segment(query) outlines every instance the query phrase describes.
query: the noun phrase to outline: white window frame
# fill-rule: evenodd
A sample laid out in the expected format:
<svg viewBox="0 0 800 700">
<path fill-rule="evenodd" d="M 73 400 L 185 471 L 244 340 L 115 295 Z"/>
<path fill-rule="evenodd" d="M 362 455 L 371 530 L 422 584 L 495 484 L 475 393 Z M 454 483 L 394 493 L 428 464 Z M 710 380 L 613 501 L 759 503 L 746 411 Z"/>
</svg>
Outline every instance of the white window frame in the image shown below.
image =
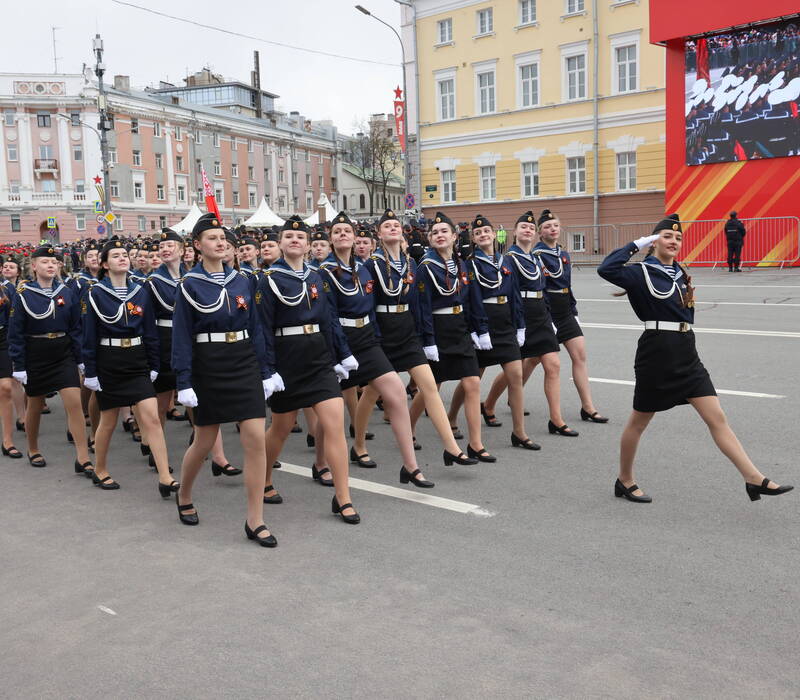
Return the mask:
<svg viewBox="0 0 800 700">
<path fill-rule="evenodd" d="M 254 152 L 254 148 L 252 139 L 248 139 L 247 142 L 247 151 L 248 153 L 252 153 Z"/>
<path fill-rule="evenodd" d="M 515 63 L 517 94 L 517 109 L 525 109 L 541 105 L 541 50 L 536 50 L 515 56 Z M 535 100 L 530 104 L 524 104 L 523 99 L 524 94 L 522 73 L 523 69 L 531 66 L 536 66 L 536 93 Z"/>
<path fill-rule="evenodd" d="M 73 160 L 78 161 L 83 161 L 83 144 L 74 144 L 72 148 L 72 156 Z"/>
<path fill-rule="evenodd" d="M 166 200 L 165 193 L 165 189 L 163 184 L 156 184 L 156 196 L 157 200 L 162 201 Z"/>
<path fill-rule="evenodd" d="M 219 206 L 224 206 L 224 185 L 220 184 L 215 184 L 214 192 L 216 201 Z"/>
<path fill-rule="evenodd" d="M 114 229 L 117 231 L 122 231 L 123 229 L 123 219 L 121 215 L 117 215 L 117 217 L 114 223 Z"/>
<path fill-rule="evenodd" d="M 487 165 L 485 166 L 479 166 L 479 174 L 480 202 L 496 201 L 496 165 Z"/>
<path fill-rule="evenodd" d="M 233 206 L 240 206 L 240 198 L 239 191 L 235 189 L 232 193 Z"/>
<path fill-rule="evenodd" d="M 440 171 L 442 192 L 441 199 L 442 203 L 455 203 L 457 200 L 457 179 L 456 168 Z"/>
<path fill-rule="evenodd" d="M 573 102 L 587 99 L 590 90 L 589 79 L 588 40 L 575 42 L 560 46 L 561 60 L 562 92 L 562 102 Z M 584 75 L 584 92 L 583 96 L 569 97 L 568 60 L 583 55 L 584 63 L 583 71 Z"/>
<path fill-rule="evenodd" d="M 449 121 L 456 118 L 457 93 L 456 67 L 434 71 L 435 92 L 436 91 L 435 99 L 437 115 L 437 121 Z M 443 108 L 441 84 L 447 81 L 452 81 L 452 100 L 448 103 L 452 104 L 452 115 L 445 114 Z"/>
<path fill-rule="evenodd" d="M 113 198 L 119 198 L 119 181 L 110 181 L 110 196 Z"/>
<path fill-rule="evenodd" d="M 585 232 L 570 232 L 571 240 L 570 242 L 571 246 L 570 252 L 586 252 L 586 236 Z"/>
<path fill-rule="evenodd" d="M 586 156 L 584 155 L 569 156 L 566 160 L 566 191 L 568 195 L 575 195 L 586 194 Z M 580 187 L 581 176 L 581 170 L 583 173 L 583 188 Z M 574 174 L 574 189 L 573 186 L 573 172 Z M 576 167 L 572 167 L 573 163 Z"/>
<path fill-rule="evenodd" d="M 141 150 L 132 150 L 132 166 L 142 166 Z"/>
<path fill-rule="evenodd" d="M 163 167 L 163 157 L 161 153 L 155 153 L 154 156 L 156 169 L 162 169 Z"/>
<path fill-rule="evenodd" d="M 186 202 L 186 189 L 185 185 L 176 185 L 177 202 Z"/>
<path fill-rule="evenodd" d="M 239 176 L 238 169 L 238 163 L 232 163 L 231 166 L 231 177 L 237 177 Z"/>
<path fill-rule="evenodd" d="M 616 190 L 620 192 L 631 192 L 636 191 L 637 187 L 638 174 L 637 169 L 637 156 L 635 150 L 618 152 L 615 155 Z M 623 158 L 626 162 L 624 163 L 620 162 Z"/>
<path fill-rule="evenodd" d="M 14 127 L 16 122 L 16 111 L 13 109 L 6 109 L 3 111 L 4 115 L 4 122 L 5 126 L 10 127 Z"/>
<path fill-rule="evenodd" d="M 635 30 L 609 36 L 611 75 L 611 94 L 615 95 L 624 94 L 631 94 L 637 92 L 641 89 L 641 30 Z M 617 49 L 625 48 L 631 46 L 635 48 L 636 84 L 633 89 L 619 90 L 619 74 L 617 56 Z"/>
<path fill-rule="evenodd" d="M 176 158 L 176 170 L 179 171 L 183 171 L 184 169 L 184 161 L 183 156 L 177 155 Z"/>
<path fill-rule="evenodd" d="M 575 15 L 582 14 L 586 12 L 585 4 L 585 0 L 564 0 L 564 10 L 565 16 L 570 16 Z"/>
<path fill-rule="evenodd" d="M 437 37 L 436 46 L 441 46 L 448 45 L 453 43 L 453 23 L 452 16 L 438 21 L 437 22 L 436 27 Z"/>
<path fill-rule="evenodd" d="M 314 207 L 313 204 L 313 193 L 309 192 L 306 192 L 306 211 L 312 211 Z"/>
<path fill-rule="evenodd" d="M 537 7 L 536 0 L 519 0 L 518 6 L 519 8 L 519 26 L 529 26 L 537 24 Z M 528 18 L 525 15 L 525 10 L 528 6 L 529 14 Z"/>
<path fill-rule="evenodd" d="M 174 129 L 175 139 L 177 141 L 181 141 L 182 139 L 182 130 L 180 125 L 175 125 Z"/>
<path fill-rule="evenodd" d="M 248 176 L 247 176 L 249 181 L 254 181 L 254 166 L 250 165 L 248 167 Z"/>
<path fill-rule="evenodd" d="M 521 197 L 524 199 L 532 199 L 540 196 L 540 187 L 539 164 L 539 160 L 530 160 L 528 161 L 521 161 L 520 166 L 520 178 L 521 176 L 520 187 Z M 527 168 L 531 172 L 526 172 Z"/>
<path fill-rule="evenodd" d="M 146 216 L 142 215 L 137 215 L 137 228 L 139 232 L 145 232 L 147 229 L 147 221 Z"/>
<path fill-rule="evenodd" d="M 113 165 L 117 164 L 117 152 L 116 148 L 109 148 L 108 150 L 108 154 L 109 164 Z"/>
<path fill-rule="evenodd" d="M 197 145 L 202 145 L 203 141 L 203 137 L 202 132 L 200 129 L 196 129 L 194 133 L 195 143 Z"/>
<path fill-rule="evenodd" d="M 145 197 L 144 181 L 140 180 L 134 180 L 132 184 L 133 184 L 133 199 L 136 201 L 143 201 Z"/>
<path fill-rule="evenodd" d="M 154 122 L 153 125 L 153 136 L 156 137 L 160 137 L 161 135 L 161 124 L 158 122 Z"/>
<path fill-rule="evenodd" d="M 138 134 L 139 132 L 139 120 L 136 118 L 131 118 L 130 123 L 130 133 L 134 134 Z"/>
<path fill-rule="evenodd" d="M 7 160 L 10 162 L 17 162 L 19 159 L 19 151 L 18 147 L 16 143 L 7 143 Z"/>
<path fill-rule="evenodd" d="M 85 181 L 81 179 L 74 180 L 74 192 L 78 194 L 85 194 Z"/>
<path fill-rule="evenodd" d="M 75 216 L 76 226 L 76 230 L 81 231 L 86 230 L 86 217 L 85 213 L 77 213 Z"/>
<path fill-rule="evenodd" d="M 212 146 L 215 147 L 219 147 L 220 143 L 220 140 L 219 133 L 215 131 L 213 132 L 212 133 Z"/>
<path fill-rule="evenodd" d="M 213 167 L 213 175 L 216 176 L 221 176 L 222 172 L 221 171 L 221 164 L 219 161 L 215 161 Z"/>
<path fill-rule="evenodd" d="M 473 63 L 475 98 L 475 115 L 489 115 L 497 113 L 498 99 L 497 60 L 493 59 L 491 60 Z M 492 74 L 491 98 L 492 96 L 492 108 L 485 111 L 481 110 L 481 89 L 480 84 L 481 76 Z"/>
<path fill-rule="evenodd" d="M 488 36 L 494 33 L 493 16 L 493 7 L 485 7 L 476 11 L 476 37 Z"/>
<path fill-rule="evenodd" d="M 257 191 L 249 188 L 248 193 L 248 204 L 250 208 L 257 208 Z"/>
</svg>

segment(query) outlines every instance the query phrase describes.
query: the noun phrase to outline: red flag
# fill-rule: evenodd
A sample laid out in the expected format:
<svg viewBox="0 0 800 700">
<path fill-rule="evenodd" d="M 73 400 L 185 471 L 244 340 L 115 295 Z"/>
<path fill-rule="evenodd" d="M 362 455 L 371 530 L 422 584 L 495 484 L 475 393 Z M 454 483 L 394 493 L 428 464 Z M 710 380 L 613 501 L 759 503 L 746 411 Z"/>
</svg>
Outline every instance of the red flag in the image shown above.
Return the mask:
<svg viewBox="0 0 800 700">
<path fill-rule="evenodd" d="M 709 65 L 709 57 L 707 44 L 707 40 L 703 38 L 697 41 L 696 49 L 697 69 L 696 71 L 697 79 L 705 79 L 709 87 L 711 86 L 711 81 Z"/>
<path fill-rule="evenodd" d="M 747 160 L 747 155 L 741 143 L 737 140 L 734 147 L 734 153 L 738 161 L 743 161 Z"/>
<path fill-rule="evenodd" d="M 405 122 L 404 118 L 405 112 L 405 102 L 402 98 L 402 90 L 398 87 L 394 90 L 395 96 L 394 107 L 394 111 L 396 123 L 396 131 L 399 143 L 400 143 L 401 151 L 405 153 L 406 149 L 406 143 Z"/>
<path fill-rule="evenodd" d="M 204 194 L 207 210 L 210 213 L 214 213 L 221 222 L 222 218 L 217 203 L 205 170 L 201 162 L 201 171 Z"/>
</svg>

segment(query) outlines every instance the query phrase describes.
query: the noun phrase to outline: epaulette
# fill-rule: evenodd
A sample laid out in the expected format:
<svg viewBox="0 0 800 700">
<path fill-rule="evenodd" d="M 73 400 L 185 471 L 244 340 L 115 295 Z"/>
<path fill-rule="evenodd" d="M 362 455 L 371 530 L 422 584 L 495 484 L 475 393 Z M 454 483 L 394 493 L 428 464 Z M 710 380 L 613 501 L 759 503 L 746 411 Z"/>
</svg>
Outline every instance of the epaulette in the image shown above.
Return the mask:
<svg viewBox="0 0 800 700">
<path fill-rule="evenodd" d="M 25 283 L 29 281 L 30 280 L 21 280 L 18 284 L 16 291 L 20 292 L 24 291 L 25 287 Z"/>
</svg>

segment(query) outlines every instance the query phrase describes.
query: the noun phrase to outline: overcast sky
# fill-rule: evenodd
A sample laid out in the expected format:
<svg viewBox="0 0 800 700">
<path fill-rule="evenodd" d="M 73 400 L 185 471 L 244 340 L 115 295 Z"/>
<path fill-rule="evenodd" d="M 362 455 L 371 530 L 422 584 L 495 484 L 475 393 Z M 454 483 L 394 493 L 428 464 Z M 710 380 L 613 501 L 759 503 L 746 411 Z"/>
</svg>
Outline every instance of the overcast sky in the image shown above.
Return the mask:
<svg viewBox="0 0 800 700">
<path fill-rule="evenodd" d="M 298 110 L 310 119 L 332 119 L 342 132 L 351 133 L 354 121 L 376 112 L 392 113 L 393 89 L 402 79 L 399 42 L 388 28 L 354 9 L 354 0 L 129 0 L 134 4 L 217 27 L 299 47 L 390 64 L 380 65 L 318 55 L 229 35 L 152 14 L 106 0 L 39 0 L 35 3 L 18 0 L 3 2 L 6 33 L 0 45 L 0 72 L 53 72 L 52 26 L 56 26 L 56 48 L 59 73 L 80 73 L 83 62 L 94 64 L 90 42 L 97 31 L 104 39 L 108 75 L 130 75 L 132 87 L 143 87 L 164 80 L 180 85 L 186 75 L 207 66 L 227 77 L 249 83 L 254 50 L 260 50 L 262 88 L 279 95 L 278 106 L 282 111 Z M 393 0 L 359 0 L 362 5 L 399 30 L 400 8 Z"/>
</svg>

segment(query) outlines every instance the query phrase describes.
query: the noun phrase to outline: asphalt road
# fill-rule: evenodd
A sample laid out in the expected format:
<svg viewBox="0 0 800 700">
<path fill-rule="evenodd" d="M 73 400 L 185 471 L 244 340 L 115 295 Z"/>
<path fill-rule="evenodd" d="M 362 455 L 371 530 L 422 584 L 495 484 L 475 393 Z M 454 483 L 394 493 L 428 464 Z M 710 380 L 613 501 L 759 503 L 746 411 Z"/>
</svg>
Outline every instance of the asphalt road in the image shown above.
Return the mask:
<svg viewBox="0 0 800 700">
<path fill-rule="evenodd" d="M 266 520 L 281 544 L 273 551 L 249 543 L 242 532 L 244 497 L 241 478 L 215 478 L 205 469 L 194 493 L 202 524 L 194 529 L 179 525 L 174 503 L 157 497 L 155 476 L 125 433 L 115 435 L 112 473 L 123 488 L 103 493 L 72 473 L 73 454 L 63 439 L 63 414 L 57 398 L 43 421 L 42 445 L 49 467 L 35 470 L 23 460 L 0 459 L 0 698 L 254 697 L 413 698 L 453 697 L 776 698 L 800 696 L 798 662 L 798 508 L 800 492 L 750 504 L 738 474 L 719 452 L 690 406 L 657 416 L 641 444 L 637 479 L 655 499 L 650 506 L 633 505 L 612 496 L 620 431 L 631 407 L 631 385 L 594 382 L 596 405 L 612 419 L 608 426 L 581 423 L 566 353 L 562 352 L 563 407 L 566 420 L 581 433 L 577 440 L 547 435 L 540 373 L 526 388 L 530 434 L 544 446 L 537 454 L 509 447 L 510 414 L 500 409 L 501 429 L 486 429 L 484 440 L 500 461 L 475 468 L 444 468 L 438 460 L 441 450 L 428 423 L 418 430 L 427 475 L 438 483 L 430 494 L 466 504 L 467 513 L 362 490 L 352 491 L 363 524 L 351 528 L 330 514 L 331 491 L 285 470 L 274 477 L 286 503 L 266 507 Z M 739 274 L 699 271 L 697 316 L 698 328 L 737 331 L 733 333 L 698 333 L 698 349 L 718 389 L 774 396 L 720 395 L 736 433 L 764 473 L 778 481 L 798 484 L 798 350 L 800 346 L 800 272 L 761 271 Z M 576 272 L 574 282 L 589 349 L 590 375 L 597 379 L 631 380 L 637 330 L 606 326 L 637 324 L 627 302 L 611 297 L 612 290 L 589 267 Z M 389 429 L 375 412 L 371 453 L 381 464 L 377 471 L 351 467 L 352 476 L 409 491 L 396 482 L 400 464 Z M 302 435 L 293 435 L 281 459 L 309 467 L 314 456 Z M 186 424 L 169 423 L 167 440 L 176 465 L 189 433 Z M 223 430 L 230 460 L 240 465 L 241 450 L 231 425 Z"/>
</svg>

